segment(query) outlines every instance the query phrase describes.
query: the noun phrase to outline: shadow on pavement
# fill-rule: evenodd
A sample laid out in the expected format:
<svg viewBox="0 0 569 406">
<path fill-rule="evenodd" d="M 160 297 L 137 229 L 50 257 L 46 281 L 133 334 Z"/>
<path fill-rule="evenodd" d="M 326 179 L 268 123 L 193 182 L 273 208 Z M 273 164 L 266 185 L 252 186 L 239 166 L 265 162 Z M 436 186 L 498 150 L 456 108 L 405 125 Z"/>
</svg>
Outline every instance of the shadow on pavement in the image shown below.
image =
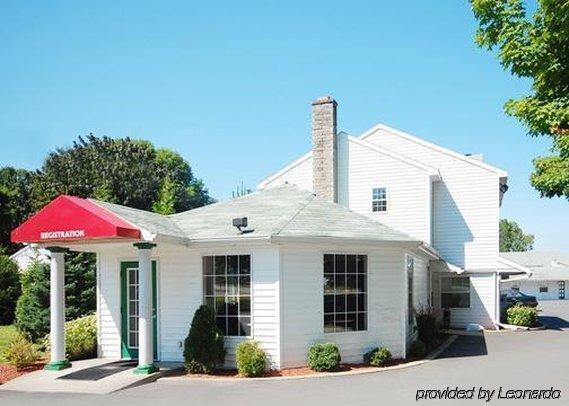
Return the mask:
<svg viewBox="0 0 569 406">
<path fill-rule="evenodd" d="M 441 359 L 448 358 L 457 358 L 479 356 L 483 356 L 488 355 L 486 343 L 484 336 L 459 336 L 452 345 L 440 354 L 437 358 Z"/>
<path fill-rule="evenodd" d="M 569 329 L 569 322 L 566 320 L 562 318 L 555 316 L 539 316 L 539 320 L 542 324 L 546 325 L 548 329 L 550 329 L 560 331 L 564 329 Z"/>
</svg>

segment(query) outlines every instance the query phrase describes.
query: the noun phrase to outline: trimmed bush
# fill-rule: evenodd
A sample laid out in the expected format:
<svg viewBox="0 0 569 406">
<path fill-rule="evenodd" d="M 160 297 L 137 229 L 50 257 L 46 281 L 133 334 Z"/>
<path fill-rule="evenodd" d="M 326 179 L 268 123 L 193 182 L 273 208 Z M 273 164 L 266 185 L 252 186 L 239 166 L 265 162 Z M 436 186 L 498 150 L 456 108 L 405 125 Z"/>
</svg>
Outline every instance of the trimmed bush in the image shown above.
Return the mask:
<svg viewBox="0 0 569 406">
<path fill-rule="evenodd" d="M 93 314 L 70 321 L 65 323 L 65 342 L 67 359 L 71 361 L 97 357 L 97 334 L 96 315 Z M 50 350 L 50 339 L 49 334 L 38 345 L 48 353 Z"/>
<path fill-rule="evenodd" d="M 259 345 L 256 341 L 251 340 L 239 343 L 236 349 L 236 361 L 239 374 L 246 377 L 259 377 L 264 375 L 266 366 L 267 357 L 266 353 Z"/>
<path fill-rule="evenodd" d="M 416 314 L 416 320 L 418 332 L 418 336 L 419 340 L 423 342 L 428 348 L 433 348 L 436 344 L 437 337 L 439 332 L 438 313 L 434 308 L 430 307 L 425 307 L 418 310 Z"/>
<path fill-rule="evenodd" d="M 91 358 L 95 358 L 97 355 L 97 333 L 96 316 L 94 314 L 76 319 L 65 323 L 65 339 L 67 356 L 69 360 L 77 360 Z"/>
<path fill-rule="evenodd" d="M 21 293 L 20 276 L 17 265 L 6 255 L 0 255 L 0 325 L 9 325 L 13 323 L 15 314 L 16 303 Z"/>
<path fill-rule="evenodd" d="M 336 344 L 332 343 L 322 343 L 320 344 L 316 344 L 310 347 L 308 354 L 308 365 L 310 369 L 320 372 L 329 371 L 336 371 L 338 368 L 341 361 L 341 357 L 340 352 Z"/>
<path fill-rule="evenodd" d="M 364 362 L 370 365 L 379 367 L 384 366 L 392 359 L 392 355 L 390 351 L 385 347 L 381 347 L 379 348 L 375 348 L 371 350 L 364 354 Z"/>
<path fill-rule="evenodd" d="M 410 346 L 408 353 L 410 354 L 408 354 L 411 358 L 415 358 L 420 359 L 425 357 L 427 353 L 427 348 L 425 344 L 420 340 L 415 340 Z"/>
<path fill-rule="evenodd" d="M 507 323 L 518 326 L 530 327 L 534 327 L 537 323 L 537 309 L 532 307 L 515 305 L 507 309 Z"/>
<path fill-rule="evenodd" d="M 33 343 L 28 340 L 25 335 L 20 333 L 8 345 L 4 352 L 4 357 L 8 363 L 19 369 L 29 366 L 35 363 L 40 357 L 39 353 Z"/>
<path fill-rule="evenodd" d="M 197 309 L 194 315 L 188 335 L 184 343 L 184 357 L 186 370 L 190 373 L 211 373 L 217 365 L 223 363 L 225 356 L 224 340 L 223 333 L 217 326 L 215 322 L 215 315 L 212 309 L 204 305 Z"/>
</svg>

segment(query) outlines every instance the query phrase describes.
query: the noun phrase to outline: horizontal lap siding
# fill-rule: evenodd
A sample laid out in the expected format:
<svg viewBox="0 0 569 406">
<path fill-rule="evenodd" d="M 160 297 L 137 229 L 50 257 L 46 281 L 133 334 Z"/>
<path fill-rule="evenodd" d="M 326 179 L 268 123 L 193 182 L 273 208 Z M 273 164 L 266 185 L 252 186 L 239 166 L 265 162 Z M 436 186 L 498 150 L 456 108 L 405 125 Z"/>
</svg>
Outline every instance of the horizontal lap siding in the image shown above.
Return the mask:
<svg viewBox="0 0 569 406">
<path fill-rule="evenodd" d="M 451 327 L 456 328 L 466 328 L 468 324 L 472 323 L 479 324 L 487 328 L 491 328 L 494 326 L 493 321 L 495 298 L 495 281 L 493 273 L 481 274 L 470 274 L 470 308 L 464 308 L 450 309 L 451 315 Z M 438 279 L 443 275 L 437 275 L 437 280 L 435 286 L 435 306 L 440 307 L 440 283 Z"/>
<path fill-rule="evenodd" d="M 302 189 L 312 191 L 313 189 L 313 161 L 311 157 L 308 157 L 307 159 L 297 165 L 265 185 L 267 188 L 284 184 L 285 183 L 296 185 Z"/>
<path fill-rule="evenodd" d="M 153 258 L 158 264 L 158 317 L 159 357 L 161 361 L 183 361 L 183 343 L 188 333 L 194 313 L 202 303 L 202 255 L 211 255 L 252 254 L 252 322 L 253 336 L 266 350 L 274 367 L 279 365 L 279 288 L 278 284 L 279 258 L 277 247 L 257 248 L 243 251 L 227 250 L 192 250 L 184 247 L 161 245 L 153 250 Z M 117 253 L 98 253 L 99 281 L 99 289 L 98 300 L 100 357 L 108 358 L 121 358 L 120 261 L 125 260 L 136 260 L 136 251 L 128 255 Z M 225 364 L 229 367 L 235 367 L 235 346 L 246 338 L 226 338 L 227 355 Z"/>
<path fill-rule="evenodd" d="M 403 263 L 403 252 L 396 250 L 363 250 L 358 253 L 368 254 L 368 331 L 344 333 L 323 333 L 323 255 L 324 251 L 312 248 L 286 248 L 281 251 L 283 295 L 282 309 L 283 367 L 306 366 L 307 350 L 313 343 L 331 341 L 339 345 L 343 361 L 351 362 L 361 362 L 363 353 L 372 348 L 381 345 L 387 346 L 397 358 L 403 356 L 403 330 L 405 301 Z M 324 252 L 345 252 L 345 248 L 335 247 Z"/>
<path fill-rule="evenodd" d="M 165 361 L 183 361 L 183 343 L 188 333 L 194 313 L 202 303 L 202 264 L 200 255 L 181 246 L 174 249 L 160 249 L 157 253 L 159 260 L 159 301 L 158 306 L 159 312 L 160 360 Z"/>
<path fill-rule="evenodd" d="M 510 288 L 514 286 L 518 287 L 522 293 L 535 296 L 539 302 L 539 300 L 559 300 L 559 286 L 558 281 L 549 281 L 527 280 L 522 280 L 518 281 L 505 281 L 501 282 L 501 288 L 502 292 L 507 292 Z M 540 287 L 548 287 L 548 292 L 540 293 L 539 290 Z M 565 281 L 566 290 L 569 287 L 569 281 Z M 566 293 L 566 298 L 569 298 L 567 295 Z"/>
<path fill-rule="evenodd" d="M 98 280 L 98 296 L 97 300 L 98 312 L 98 351 L 99 357 L 105 358 L 118 359 L 121 357 L 121 340 L 120 336 L 121 326 L 120 291 L 120 284 L 119 261 L 118 256 L 108 253 L 97 254 Z"/>
<path fill-rule="evenodd" d="M 446 260 L 459 266 L 474 269 L 494 267 L 498 255 L 499 187 L 499 177 L 495 173 L 447 154 L 388 132 L 381 130 L 366 138 L 366 141 L 395 150 L 411 158 L 439 169 L 442 180 L 434 183 L 433 194 L 433 245 Z"/>
<path fill-rule="evenodd" d="M 359 213 L 367 215 L 387 225 L 423 241 L 430 242 L 430 201 L 429 190 L 430 178 L 425 171 L 407 163 L 343 138 L 340 142 L 338 171 L 339 187 L 339 203 Z M 377 187 L 387 187 L 387 212 L 372 212 L 372 190 Z"/>
</svg>

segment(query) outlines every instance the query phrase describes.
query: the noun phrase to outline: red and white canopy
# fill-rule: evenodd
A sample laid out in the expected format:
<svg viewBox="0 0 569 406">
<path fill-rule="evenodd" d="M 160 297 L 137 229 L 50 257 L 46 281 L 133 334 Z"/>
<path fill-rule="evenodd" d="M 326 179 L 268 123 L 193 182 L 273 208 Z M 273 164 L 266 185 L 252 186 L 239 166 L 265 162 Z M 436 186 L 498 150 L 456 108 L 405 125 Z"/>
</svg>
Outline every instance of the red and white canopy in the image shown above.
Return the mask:
<svg viewBox="0 0 569 406">
<path fill-rule="evenodd" d="M 11 232 L 11 241 L 17 243 L 42 243 L 116 239 L 139 239 L 141 235 L 141 230 L 121 218 L 112 212 L 96 204 L 89 200 L 65 195 L 62 195 L 55 199 L 18 227 Z"/>
</svg>

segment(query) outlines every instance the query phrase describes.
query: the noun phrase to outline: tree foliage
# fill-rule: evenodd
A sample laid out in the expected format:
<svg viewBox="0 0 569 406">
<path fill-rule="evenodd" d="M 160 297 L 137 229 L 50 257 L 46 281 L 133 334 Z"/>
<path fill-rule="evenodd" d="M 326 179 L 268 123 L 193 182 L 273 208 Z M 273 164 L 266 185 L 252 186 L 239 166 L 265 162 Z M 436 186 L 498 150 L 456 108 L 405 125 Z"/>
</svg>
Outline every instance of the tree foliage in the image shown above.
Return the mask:
<svg viewBox="0 0 569 406">
<path fill-rule="evenodd" d="M 193 176 L 190 166 L 178 153 L 164 149 L 157 149 L 149 142 L 127 138 L 115 139 L 108 137 L 99 137 L 91 134 L 84 138 L 80 136 L 71 148 L 61 148 L 49 154 L 42 167 L 35 178 L 32 190 L 35 209 L 39 209 L 61 193 L 82 197 L 92 197 L 119 204 L 144 210 L 151 210 L 157 201 L 166 194 L 171 194 L 167 197 L 173 200 L 174 211 L 178 212 L 207 204 L 212 201 L 202 183 Z M 159 202 L 156 207 L 163 207 Z"/>
<path fill-rule="evenodd" d="M 96 264 L 95 254 L 91 253 L 79 253 L 69 252 L 65 258 L 65 284 L 66 320 L 73 320 L 95 312 L 96 308 Z"/>
<path fill-rule="evenodd" d="M 501 219 L 499 224 L 500 240 L 500 252 L 519 252 L 533 250 L 534 236 L 530 234 L 525 234 L 521 228 L 516 222 L 505 219 Z"/>
<path fill-rule="evenodd" d="M 49 275 L 50 271 L 48 266 L 39 262 L 34 262 L 22 277 L 22 293 L 16 305 L 16 327 L 21 331 L 25 333 L 34 341 L 36 341 L 49 333 L 50 321 L 50 297 L 49 292 L 50 288 Z"/>
<path fill-rule="evenodd" d="M 30 197 L 32 180 L 34 176 L 33 172 L 22 169 L 17 169 L 10 167 L 0 168 L 0 246 L 4 247 L 7 253 L 11 254 L 17 250 L 18 246 L 10 242 L 10 231 L 16 227 L 27 218 L 32 211 L 31 201 Z"/>
<path fill-rule="evenodd" d="M 524 97 L 508 100 L 505 105 L 506 113 L 519 119 L 527 128 L 531 136 L 551 136 L 553 140 L 552 155 L 547 157 L 540 157 L 534 160 L 535 169 L 530 178 L 532 185 L 545 197 L 562 196 L 569 198 L 569 0 L 537 0 L 537 9 L 533 16 L 529 17 L 523 0 L 471 0 L 474 13 L 480 24 L 476 37 L 477 44 L 481 47 L 489 49 L 499 48 L 498 58 L 503 67 L 518 77 L 529 78 L 532 82 L 532 93 Z"/>
<path fill-rule="evenodd" d="M 0 325 L 8 325 L 13 323 L 16 304 L 21 292 L 20 277 L 17 265 L 6 255 L 0 255 Z"/>
</svg>

